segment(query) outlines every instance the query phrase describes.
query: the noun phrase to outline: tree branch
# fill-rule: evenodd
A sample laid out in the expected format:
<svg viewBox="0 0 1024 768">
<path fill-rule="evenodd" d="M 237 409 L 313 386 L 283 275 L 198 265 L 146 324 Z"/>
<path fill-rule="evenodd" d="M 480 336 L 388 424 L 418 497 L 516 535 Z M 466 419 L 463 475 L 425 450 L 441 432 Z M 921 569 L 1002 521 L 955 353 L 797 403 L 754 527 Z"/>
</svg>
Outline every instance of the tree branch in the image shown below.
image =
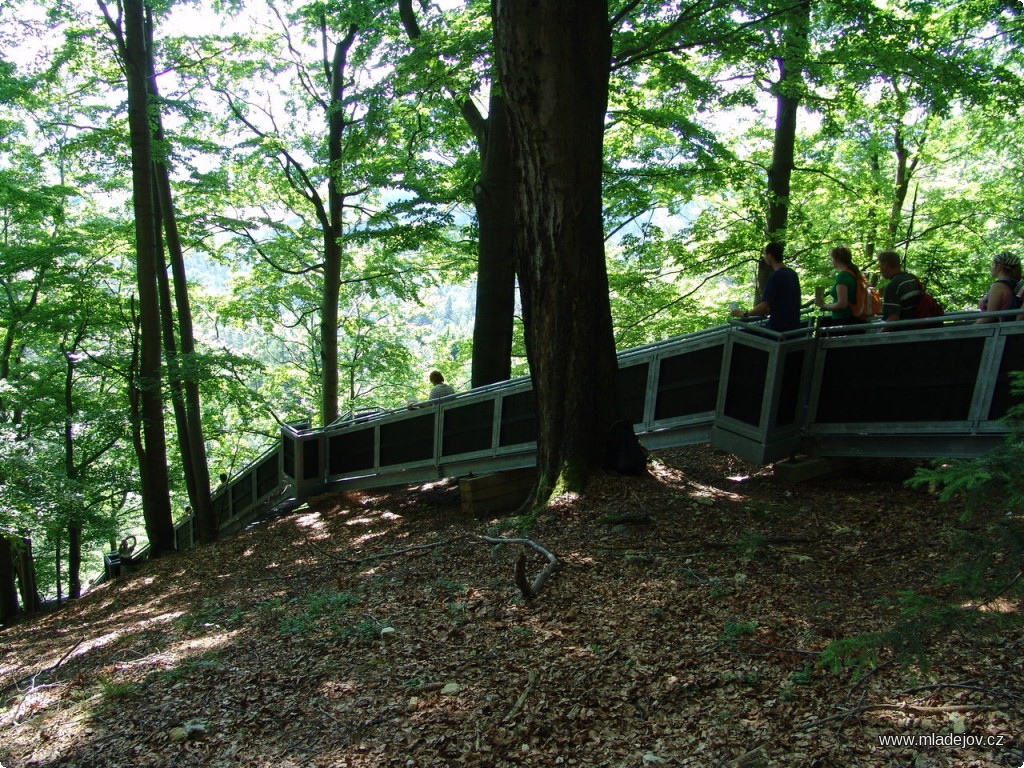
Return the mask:
<svg viewBox="0 0 1024 768">
<path fill-rule="evenodd" d="M 523 538 L 507 538 L 479 536 L 479 540 L 495 545 L 519 545 L 523 547 L 529 547 L 540 553 L 547 559 L 548 563 L 538 576 L 534 580 L 532 584 L 528 583 L 525 576 L 525 554 L 522 554 L 517 562 L 517 570 L 516 579 L 524 598 L 531 599 L 537 595 L 558 564 L 557 558 L 546 549 L 532 540 Z"/>
</svg>

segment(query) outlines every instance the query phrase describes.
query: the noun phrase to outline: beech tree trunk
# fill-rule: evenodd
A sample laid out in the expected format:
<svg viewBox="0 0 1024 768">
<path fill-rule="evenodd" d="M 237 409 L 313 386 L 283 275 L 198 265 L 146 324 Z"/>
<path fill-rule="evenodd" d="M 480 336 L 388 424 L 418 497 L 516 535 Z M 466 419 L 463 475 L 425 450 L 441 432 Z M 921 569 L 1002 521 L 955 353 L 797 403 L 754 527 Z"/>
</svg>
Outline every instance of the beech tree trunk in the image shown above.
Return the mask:
<svg viewBox="0 0 1024 768">
<path fill-rule="evenodd" d="M 345 194 L 342 189 L 343 173 L 343 140 L 346 123 L 345 88 L 345 72 L 349 51 L 356 39 L 358 27 L 351 25 L 345 38 L 335 45 L 332 61 L 323 63 L 329 76 L 329 97 L 327 111 L 329 173 L 326 212 L 317 206 L 324 240 L 323 298 L 321 312 L 321 362 L 322 391 L 321 414 L 322 422 L 325 426 L 338 419 L 339 399 L 338 335 L 340 290 L 343 253 L 342 244 Z"/>
<path fill-rule="evenodd" d="M 68 598 L 77 599 L 81 597 L 81 556 L 83 527 L 79 521 L 73 521 L 68 527 L 69 548 L 68 553 Z"/>
<path fill-rule="evenodd" d="M 160 295 L 164 345 L 179 446 L 189 499 L 198 521 L 199 540 L 204 543 L 214 541 L 219 533 L 211 502 L 209 471 L 201 420 L 201 408 L 195 371 L 182 369 L 195 354 L 195 349 L 183 256 L 178 235 L 166 166 L 158 160 L 155 167 L 155 180 L 160 200 L 158 218 L 166 235 L 174 277 L 173 298 L 169 279 L 161 258 L 161 268 L 157 271 Z M 178 320 L 176 332 L 172 307 L 177 307 Z M 176 337 L 180 337 L 182 351 L 179 357 Z"/>
<path fill-rule="evenodd" d="M 537 408 L 539 486 L 536 501 L 544 500 L 552 489 L 577 490 L 583 487 L 591 470 L 605 464 L 608 430 L 618 417 L 615 387 L 617 367 L 605 261 L 602 216 L 602 156 L 611 46 L 607 2 L 566 3 L 562 0 L 493 0 L 492 9 L 500 84 L 507 101 L 512 153 L 515 227 L 514 249 L 522 296 L 527 349 Z"/>
<path fill-rule="evenodd" d="M 463 113 L 476 134 L 481 157 L 480 177 L 474 188 L 474 198 L 479 226 L 478 263 L 475 318 L 473 331 L 472 388 L 510 379 L 515 305 L 515 270 L 511 152 L 505 99 L 492 89 L 487 120 L 473 120 L 465 107 Z"/>
<path fill-rule="evenodd" d="M 21 587 L 22 604 L 27 612 L 36 612 L 41 609 L 41 604 L 36 577 L 32 547 L 32 540 L 26 536 L 21 539 L 20 544 L 17 548 L 16 567 Z"/>
<path fill-rule="evenodd" d="M 217 539 L 218 529 L 212 506 L 208 463 L 202 426 L 199 386 L 194 366 L 188 365 L 196 353 L 191 310 L 184 259 L 177 223 L 166 157 L 162 154 L 154 158 L 154 187 L 159 203 L 157 207 L 158 230 L 164 233 L 173 279 L 173 303 L 164 259 L 160 259 L 158 272 L 167 359 L 179 444 L 189 499 L 197 519 L 200 542 L 207 543 Z M 153 46 L 154 27 L 151 10 L 147 8 L 146 38 L 147 42 L 147 89 L 151 97 L 151 107 L 155 138 L 162 146 L 165 142 Z M 177 329 L 176 333 L 173 308 L 177 313 Z M 176 339 L 180 340 L 180 359 Z"/>
<path fill-rule="evenodd" d="M 19 613 L 18 595 L 15 572 L 13 547 L 7 537 L 0 535 L 0 623 L 7 624 Z"/>
<path fill-rule="evenodd" d="M 795 163 L 795 148 L 798 112 L 803 90 L 803 70 L 808 50 L 808 30 L 810 19 L 810 0 L 805 0 L 791 10 L 783 31 L 781 43 L 782 51 L 778 57 L 779 79 L 774 88 L 776 103 L 776 116 L 773 143 L 772 160 L 767 175 L 767 195 L 766 238 L 770 241 L 785 242 L 792 174 Z M 759 300 L 771 269 L 767 264 L 759 264 L 757 294 Z"/>
<path fill-rule="evenodd" d="M 80 329 L 69 348 L 63 349 L 65 361 L 64 404 L 64 472 L 67 479 L 74 482 L 79 479 L 79 473 L 75 463 L 74 417 L 75 413 L 73 397 L 75 372 L 78 347 L 84 337 L 84 329 Z M 69 543 L 68 572 L 69 598 L 76 599 L 81 596 L 81 582 L 80 577 L 81 555 L 82 525 L 75 510 L 68 524 L 68 539 Z"/>
<path fill-rule="evenodd" d="M 174 550 L 174 531 L 170 502 L 165 430 L 163 418 L 160 317 L 156 275 L 158 252 L 158 238 L 152 168 L 152 144 L 148 108 L 146 36 L 142 3 L 138 0 L 126 0 L 124 4 L 124 40 L 122 49 L 127 80 L 129 128 L 131 138 L 133 194 L 137 256 L 137 280 L 139 300 L 140 350 L 138 387 L 142 427 L 143 455 L 138 458 L 145 469 L 141 472 L 143 509 L 151 557 L 157 557 Z"/>
<path fill-rule="evenodd" d="M 893 195 L 887 227 L 888 242 L 886 247 L 894 247 L 898 239 L 903 216 L 902 211 L 919 162 L 919 154 L 911 158 L 911 150 L 907 147 L 901 128 L 897 126 L 894 131 L 894 146 L 897 163 L 896 164 Z M 907 239 L 909 244 L 909 229 Z"/>
</svg>

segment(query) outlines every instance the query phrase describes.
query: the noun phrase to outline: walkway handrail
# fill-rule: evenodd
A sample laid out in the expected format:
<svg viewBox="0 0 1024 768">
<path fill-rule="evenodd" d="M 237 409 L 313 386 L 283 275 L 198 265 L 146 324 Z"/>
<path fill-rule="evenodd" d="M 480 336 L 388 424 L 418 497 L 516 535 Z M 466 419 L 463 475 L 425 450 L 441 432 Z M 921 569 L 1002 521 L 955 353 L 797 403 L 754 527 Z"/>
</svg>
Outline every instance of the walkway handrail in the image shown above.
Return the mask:
<svg viewBox="0 0 1024 768">
<path fill-rule="evenodd" d="M 843 326 L 817 326 L 812 317 L 796 330 L 781 334 L 766 328 L 762 320 L 729 319 L 725 324 L 628 349 L 618 354 L 620 403 L 643 443 L 652 449 L 706 442 L 753 463 L 771 463 L 799 451 L 828 456 L 974 456 L 994 447 L 1009 433 L 1002 417 L 1021 399 L 1013 394 L 1010 372 L 1024 370 L 1024 322 L 1013 322 L 1022 310 L 992 312 L 963 311 L 932 318 L 870 322 L 849 336 Z M 233 531 L 284 498 L 297 502 L 328 489 L 375 487 L 534 466 L 536 448 L 534 402 L 529 375 L 453 395 L 424 406 L 357 413 L 321 428 L 307 420 L 282 424 L 280 439 L 211 494 L 220 530 Z M 198 541 L 197 522 L 191 512 L 175 524 L 176 547 L 186 550 Z M 135 555 L 141 559 L 149 549 L 146 544 Z M 977 323 L 984 317 L 998 322 Z"/>
</svg>

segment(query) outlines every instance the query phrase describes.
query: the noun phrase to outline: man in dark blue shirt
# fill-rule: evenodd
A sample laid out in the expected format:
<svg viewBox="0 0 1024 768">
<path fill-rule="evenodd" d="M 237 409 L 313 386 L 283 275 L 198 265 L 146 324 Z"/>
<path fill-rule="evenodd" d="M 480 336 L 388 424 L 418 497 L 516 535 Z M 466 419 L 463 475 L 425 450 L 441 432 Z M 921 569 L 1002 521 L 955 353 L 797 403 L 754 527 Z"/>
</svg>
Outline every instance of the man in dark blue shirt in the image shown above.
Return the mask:
<svg viewBox="0 0 1024 768">
<path fill-rule="evenodd" d="M 748 311 L 732 310 L 732 316 L 743 317 L 768 315 L 766 327 L 774 331 L 783 332 L 796 329 L 800 324 L 800 313 L 801 295 L 799 278 L 796 272 L 783 264 L 783 245 L 778 242 L 770 242 L 764 248 L 762 259 L 772 270 L 765 285 L 761 301 Z"/>
</svg>

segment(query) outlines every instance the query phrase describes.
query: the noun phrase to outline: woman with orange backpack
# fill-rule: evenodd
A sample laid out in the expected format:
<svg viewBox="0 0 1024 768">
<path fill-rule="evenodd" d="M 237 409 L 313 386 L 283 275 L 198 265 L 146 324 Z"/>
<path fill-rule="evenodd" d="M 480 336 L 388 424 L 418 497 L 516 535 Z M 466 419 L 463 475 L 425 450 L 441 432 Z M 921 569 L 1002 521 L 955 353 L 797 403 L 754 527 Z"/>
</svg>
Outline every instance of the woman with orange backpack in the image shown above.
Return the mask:
<svg viewBox="0 0 1024 768">
<path fill-rule="evenodd" d="M 863 324 L 880 309 L 880 299 L 867 282 L 858 267 L 853 263 L 851 250 L 845 246 L 837 246 L 829 252 L 836 273 L 833 285 L 827 292 L 832 301 L 827 303 L 820 297 L 814 301 L 820 308 L 831 312 L 831 317 L 828 322 L 821 322 L 820 325 Z"/>
</svg>

